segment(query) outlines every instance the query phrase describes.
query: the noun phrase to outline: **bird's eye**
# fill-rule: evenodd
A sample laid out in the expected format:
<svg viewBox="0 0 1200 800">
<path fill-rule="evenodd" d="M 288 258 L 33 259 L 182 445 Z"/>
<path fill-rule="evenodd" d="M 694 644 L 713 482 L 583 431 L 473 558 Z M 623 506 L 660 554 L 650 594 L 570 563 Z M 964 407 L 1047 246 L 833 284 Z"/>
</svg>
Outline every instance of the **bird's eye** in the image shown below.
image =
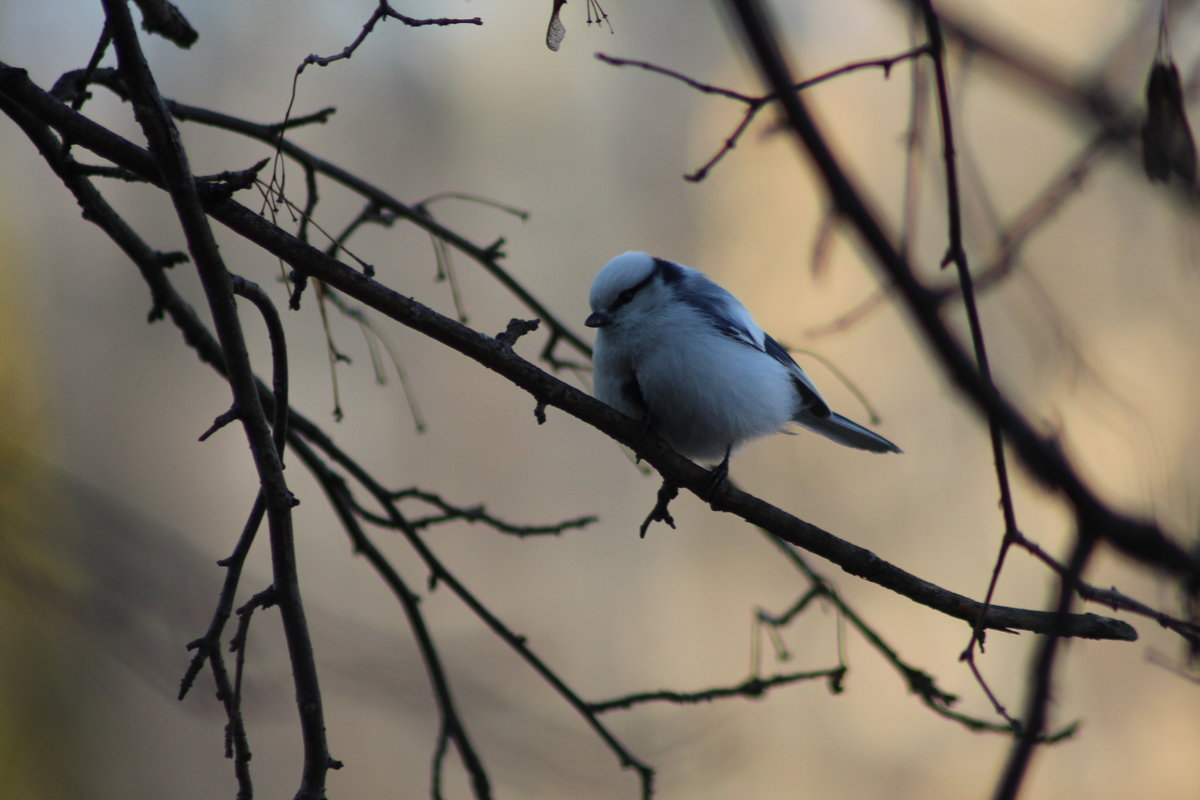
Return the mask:
<svg viewBox="0 0 1200 800">
<path fill-rule="evenodd" d="M 618 294 L 612 304 L 610 310 L 614 311 L 629 303 L 635 296 L 639 292 L 651 282 L 656 276 L 657 272 L 652 272 L 636 284 L 625 289 Z"/>
</svg>

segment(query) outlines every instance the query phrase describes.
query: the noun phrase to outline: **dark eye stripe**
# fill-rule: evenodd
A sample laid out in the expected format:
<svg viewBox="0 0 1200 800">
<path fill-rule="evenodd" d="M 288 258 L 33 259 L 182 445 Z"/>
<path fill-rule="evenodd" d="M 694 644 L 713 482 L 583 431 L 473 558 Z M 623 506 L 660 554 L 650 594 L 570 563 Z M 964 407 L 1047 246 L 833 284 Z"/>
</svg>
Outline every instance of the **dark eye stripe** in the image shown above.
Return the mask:
<svg viewBox="0 0 1200 800">
<path fill-rule="evenodd" d="M 651 282 L 658 272 L 656 270 L 651 272 L 642 280 L 633 286 L 626 289 L 619 293 L 610 308 L 610 311 L 614 311 L 629 303 L 639 291 Z"/>
</svg>

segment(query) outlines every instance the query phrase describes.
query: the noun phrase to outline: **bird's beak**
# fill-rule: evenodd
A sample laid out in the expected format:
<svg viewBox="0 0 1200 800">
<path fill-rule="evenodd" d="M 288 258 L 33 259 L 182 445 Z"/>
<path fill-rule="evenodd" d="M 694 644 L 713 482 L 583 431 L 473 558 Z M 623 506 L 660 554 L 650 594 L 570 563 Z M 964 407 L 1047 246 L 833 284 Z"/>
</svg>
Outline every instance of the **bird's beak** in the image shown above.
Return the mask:
<svg viewBox="0 0 1200 800">
<path fill-rule="evenodd" d="M 600 311 L 595 311 L 587 317 L 584 324 L 588 327 L 595 328 L 607 326 L 612 322 L 611 318 L 607 313 Z"/>
</svg>

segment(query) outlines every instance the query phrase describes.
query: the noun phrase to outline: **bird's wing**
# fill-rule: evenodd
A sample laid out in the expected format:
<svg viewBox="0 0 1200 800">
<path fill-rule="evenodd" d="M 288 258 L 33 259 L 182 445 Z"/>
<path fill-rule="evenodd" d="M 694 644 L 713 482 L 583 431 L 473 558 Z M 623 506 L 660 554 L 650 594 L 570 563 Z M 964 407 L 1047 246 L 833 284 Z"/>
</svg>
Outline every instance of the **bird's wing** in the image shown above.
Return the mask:
<svg viewBox="0 0 1200 800">
<path fill-rule="evenodd" d="M 680 292 L 678 296 L 706 317 L 717 330 L 735 340 L 764 352 L 765 334 L 747 310 L 735 296 L 697 271 L 688 270 L 686 291 Z"/>
<path fill-rule="evenodd" d="M 770 336 L 765 334 L 764 351 L 788 368 L 799 392 L 804 401 L 806 411 L 818 417 L 824 418 L 830 416 L 831 410 L 818 391 L 807 374 L 795 361 L 787 350 Z"/>
<path fill-rule="evenodd" d="M 805 372 L 782 346 L 760 328 L 744 305 L 731 293 L 695 270 L 687 270 L 687 291 L 680 293 L 681 297 L 705 316 L 716 329 L 734 340 L 765 353 L 784 365 L 790 372 L 803 403 L 804 410 L 820 418 L 829 417 L 831 410 Z"/>
</svg>

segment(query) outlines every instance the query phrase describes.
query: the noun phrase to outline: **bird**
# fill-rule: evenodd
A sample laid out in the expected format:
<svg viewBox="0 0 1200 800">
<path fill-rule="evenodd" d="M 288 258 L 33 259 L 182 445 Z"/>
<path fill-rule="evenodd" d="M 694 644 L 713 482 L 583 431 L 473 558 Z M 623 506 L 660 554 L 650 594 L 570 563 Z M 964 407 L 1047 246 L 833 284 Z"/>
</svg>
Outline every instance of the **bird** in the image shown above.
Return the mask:
<svg viewBox="0 0 1200 800">
<path fill-rule="evenodd" d="M 715 488 L 727 477 L 731 453 L 747 441 L 784 430 L 790 421 L 846 446 L 876 453 L 902 453 L 895 443 L 832 410 L 809 377 L 783 346 L 761 329 L 745 306 L 732 294 L 698 270 L 639 251 L 629 251 L 610 259 L 596 275 L 589 290 L 590 313 L 584 325 L 596 329 L 593 357 L 595 397 L 611 407 L 650 426 L 679 453 L 693 460 L 716 464 L 711 476 Z"/>
</svg>

